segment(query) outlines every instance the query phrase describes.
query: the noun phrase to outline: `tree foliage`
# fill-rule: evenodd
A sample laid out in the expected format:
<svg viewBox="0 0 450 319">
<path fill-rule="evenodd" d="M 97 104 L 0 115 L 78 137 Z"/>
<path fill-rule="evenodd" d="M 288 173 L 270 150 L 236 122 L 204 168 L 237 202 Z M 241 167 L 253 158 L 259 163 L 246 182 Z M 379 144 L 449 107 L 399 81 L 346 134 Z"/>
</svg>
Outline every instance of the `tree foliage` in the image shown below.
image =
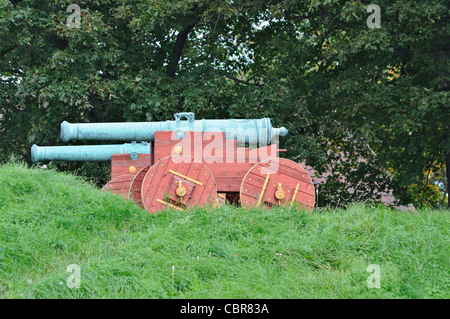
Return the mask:
<svg viewBox="0 0 450 319">
<path fill-rule="evenodd" d="M 274 126 L 286 126 L 291 133 L 282 142 L 288 157 L 308 162 L 320 173 L 332 171 L 326 183 L 320 186 L 320 204 L 332 203 L 345 205 L 351 201 L 378 198 L 381 191 L 392 189 L 401 202 L 408 203 L 413 200 L 409 186 L 423 182 L 424 173 L 434 166 L 447 167 L 447 181 L 450 162 L 448 75 L 449 67 L 449 49 L 448 2 L 441 0 L 414 1 L 410 0 L 378 1 L 381 12 L 381 28 L 367 28 L 369 1 L 229 0 L 134 0 L 76 1 L 82 12 L 80 28 L 68 28 L 67 20 L 72 13 L 66 10 L 73 1 L 2 0 L 0 7 L 0 94 L 2 98 L 0 147 L 3 154 L 18 153 L 28 160 L 30 144 L 57 145 L 60 122 L 157 121 L 170 119 L 176 111 L 193 111 L 198 118 L 252 118 L 271 117 Z M 59 164 L 67 169 L 80 168 L 82 174 L 101 180 L 105 179 L 92 164 Z"/>
</svg>

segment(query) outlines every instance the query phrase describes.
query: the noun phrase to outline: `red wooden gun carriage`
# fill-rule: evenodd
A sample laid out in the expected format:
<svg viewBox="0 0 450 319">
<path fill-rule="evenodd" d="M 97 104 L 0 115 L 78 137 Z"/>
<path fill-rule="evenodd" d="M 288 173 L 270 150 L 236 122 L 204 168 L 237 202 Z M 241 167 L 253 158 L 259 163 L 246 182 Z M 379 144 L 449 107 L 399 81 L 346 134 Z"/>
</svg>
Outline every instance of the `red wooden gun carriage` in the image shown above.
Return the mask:
<svg viewBox="0 0 450 319">
<path fill-rule="evenodd" d="M 257 206 L 269 208 L 276 206 L 290 207 L 296 205 L 310 209 L 315 205 L 315 188 L 309 175 L 303 167 L 291 160 L 279 157 L 278 138 L 287 134 L 286 128 L 273 128 L 267 118 L 256 120 L 194 120 L 194 113 L 176 113 L 175 121 L 126 123 L 89 123 L 71 124 L 64 121 L 61 126 L 61 139 L 65 141 L 76 139 L 133 141 L 132 143 L 116 145 L 64 146 L 39 147 L 33 144 L 32 151 L 33 162 L 44 160 L 97 161 L 111 160 L 111 180 L 102 188 L 132 200 L 138 205 L 150 212 L 155 213 L 167 207 L 182 211 L 195 206 L 208 205 L 215 207 L 224 204 L 226 200 L 246 206 Z M 181 116 L 188 119 L 182 121 Z"/>
</svg>

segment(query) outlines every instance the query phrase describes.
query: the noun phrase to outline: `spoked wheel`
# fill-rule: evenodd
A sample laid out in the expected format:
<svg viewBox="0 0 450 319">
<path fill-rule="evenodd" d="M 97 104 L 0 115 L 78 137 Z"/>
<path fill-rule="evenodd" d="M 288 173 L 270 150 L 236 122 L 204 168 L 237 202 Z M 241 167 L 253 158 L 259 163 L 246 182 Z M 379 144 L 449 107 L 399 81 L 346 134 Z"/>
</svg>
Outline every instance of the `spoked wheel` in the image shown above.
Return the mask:
<svg viewBox="0 0 450 319">
<path fill-rule="evenodd" d="M 129 192 L 130 186 L 135 176 L 134 174 L 125 174 L 127 175 L 122 175 L 115 178 L 108 182 L 102 189 L 102 190 L 111 192 L 117 195 L 124 197 L 125 199 L 129 199 Z"/>
<path fill-rule="evenodd" d="M 206 165 L 196 162 L 193 157 L 177 155 L 164 158 L 155 163 L 146 173 L 142 182 L 141 191 L 142 202 L 145 209 L 151 213 L 155 213 L 161 210 L 169 207 L 181 211 L 195 206 L 210 205 L 214 206 L 217 205 L 217 188 L 214 177 Z"/>
<path fill-rule="evenodd" d="M 271 158 L 256 164 L 246 174 L 241 185 L 240 194 L 241 206 L 254 206 L 270 208 L 274 206 L 279 206 L 288 207 L 296 205 L 310 210 L 314 207 L 315 201 L 315 190 L 314 185 L 310 177 L 304 168 L 300 165 L 290 160 L 281 158 Z"/>
<path fill-rule="evenodd" d="M 139 207 L 144 208 L 144 206 L 142 200 L 141 192 L 142 186 L 143 181 L 146 174 L 149 170 L 151 166 L 147 165 L 147 166 L 143 167 L 135 176 L 130 186 L 129 191 L 129 198 L 131 198 Z"/>
</svg>

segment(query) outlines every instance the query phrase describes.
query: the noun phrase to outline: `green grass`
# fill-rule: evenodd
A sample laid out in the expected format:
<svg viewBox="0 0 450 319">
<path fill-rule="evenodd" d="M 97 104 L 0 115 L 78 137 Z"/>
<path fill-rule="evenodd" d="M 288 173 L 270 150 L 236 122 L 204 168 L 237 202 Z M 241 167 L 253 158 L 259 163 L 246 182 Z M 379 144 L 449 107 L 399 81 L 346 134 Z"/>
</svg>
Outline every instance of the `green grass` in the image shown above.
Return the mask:
<svg viewBox="0 0 450 319">
<path fill-rule="evenodd" d="M 449 211 L 424 210 L 413 213 L 355 204 L 347 210 L 304 211 L 279 209 L 270 210 L 244 209 L 227 206 L 216 210 L 196 209 L 189 212 L 166 211 L 153 216 L 121 198 L 99 190 L 74 176 L 43 169 L 29 169 L 20 164 L 0 165 L 0 298 L 446 298 L 450 298 L 449 251 Z M 381 289 L 368 289 L 367 284 L 369 264 L 379 264 L 381 271 Z M 81 267 L 81 287 L 71 289 L 65 284 L 69 274 L 66 267 L 74 263 Z"/>
</svg>

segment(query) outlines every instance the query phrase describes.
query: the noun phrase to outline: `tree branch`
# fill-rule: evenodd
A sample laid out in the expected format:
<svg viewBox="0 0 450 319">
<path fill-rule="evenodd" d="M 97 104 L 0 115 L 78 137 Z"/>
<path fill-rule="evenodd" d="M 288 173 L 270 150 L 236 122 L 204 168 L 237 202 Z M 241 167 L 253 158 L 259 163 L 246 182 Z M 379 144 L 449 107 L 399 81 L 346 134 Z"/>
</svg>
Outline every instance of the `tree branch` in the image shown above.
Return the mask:
<svg viewBox="0 0 450 319">
<path fill-rule="evenodd" d="M 0 57 L 2 57 L 10 52 L 19 46 L 18 44 L 14 44 L 9 47 L 1 51 L 0 52 Z"/>
<path fill-rule="evenodd" d="M 226 77 L 236 83 L 246 85 L 253 85 L 258 87 L 262 85 L 259 83 L 250 83 L 249 81 L 245 81 L 234 77 L 228 76 L 230 75 L 225 75 Z"/>
<path fill-rule="evenodd" d="M 298 16 L 300 15 L 295 15 L 285 14 L 285 18 L 289 20 L 292 20 L 298 22 L 306 19 L 310 19 L 318 17 L 323 16 L 329 15 L 329 12 L 323 11 L 320 12 L 309 14 Z"/>
</svg>

